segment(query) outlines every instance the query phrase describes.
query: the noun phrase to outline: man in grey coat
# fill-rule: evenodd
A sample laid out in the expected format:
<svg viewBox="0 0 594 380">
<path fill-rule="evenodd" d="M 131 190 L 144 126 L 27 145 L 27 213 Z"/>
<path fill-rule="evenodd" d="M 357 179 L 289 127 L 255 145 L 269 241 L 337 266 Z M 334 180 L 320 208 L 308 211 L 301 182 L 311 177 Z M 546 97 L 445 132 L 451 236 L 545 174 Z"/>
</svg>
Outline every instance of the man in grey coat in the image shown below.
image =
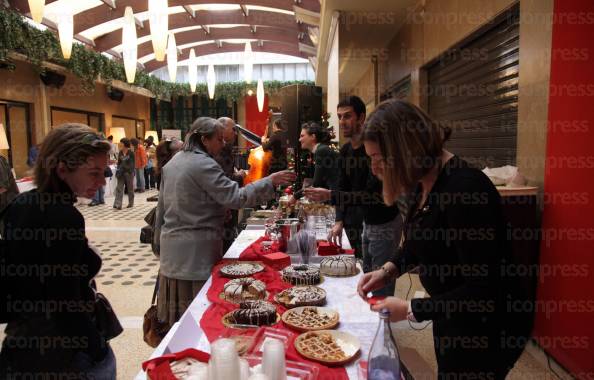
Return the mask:
<svg viewBox="0 0 594 380">
<path fill-rule="evenodd" d="M 224 146 L 221 123 L 211 118 L 202 117 L 196 120 L 186 135 L 183 151 L 179 152 L 163 167 L 161 189 L 157 209 L 155 232 L 156 243 L 160 244 L 160 285 L 158 301 L 158 313 L 159 319 L 172 325 L 183 313 L 210 275 L 212 268 L 223 256 L 223 226 L 226 208 L 234 209 L 257 204 L 274 197 L 276 186 L 294 181 L 295 174 L 287 171 L 279 172 L 241 188 L 238 183 L 228 178 L 214 158 Z"/>
</svg>

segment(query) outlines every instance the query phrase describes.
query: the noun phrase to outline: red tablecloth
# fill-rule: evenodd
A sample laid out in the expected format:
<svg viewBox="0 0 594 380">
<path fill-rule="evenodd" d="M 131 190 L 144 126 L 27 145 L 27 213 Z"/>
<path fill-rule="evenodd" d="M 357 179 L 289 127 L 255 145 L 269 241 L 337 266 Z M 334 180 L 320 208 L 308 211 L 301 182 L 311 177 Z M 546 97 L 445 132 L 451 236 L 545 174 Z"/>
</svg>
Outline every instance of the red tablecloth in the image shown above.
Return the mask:
<svg viewBox="0 0 594 380">
<path fill-rule="evenodd" d="M 237 306 L 221 298 L 220 295 L 223 290 L 224 284 L 230 280 L 221 276 L 219 272 L 220 267 L 230 262 L 229 260 L 223 260 L 213 268 L 212 275 L 212 284 L 207 293 L 207 297 L 211 304 L 202 317 L 200 321 L 200 326 L 205 333 L 209 341 L 212 342 L 220 337 L 223 333 L 226 327 L 222 324 L 222 317 L 226 314 L 237 308 Z M 320 371 L 318 379 L 323 380 L 338 380 L 349 379 L 345 369 L 341 367 L 337 368 L 331 368 L 306 360 L 298 354 L 292 343 L 298 334 L 293 334 L 285 357 L 289 360 L 312 363 L 318 367 Z M 279 272 L 272 269 L 265 265 L 265 271 L 254 275 L 253 277 L 265 282 L 269 293 L 269 300 L 272 301 L 275 294 L 283 290 L 291 287 L 291 285 L 282 281 Z M 258 248 L 251 245 L 239 256 L 243 261 L 245 256 L 250 258 L 246 260 L 253 260 Z M 285 327 L 281 321 L 271 326 L 288 331 L 292 331 Z M 283 306 L 277 304 L 277 310 L 280 315 L 286 310 Z M 256 242 L 263 241 L 263 237 Z"/>
</svg>

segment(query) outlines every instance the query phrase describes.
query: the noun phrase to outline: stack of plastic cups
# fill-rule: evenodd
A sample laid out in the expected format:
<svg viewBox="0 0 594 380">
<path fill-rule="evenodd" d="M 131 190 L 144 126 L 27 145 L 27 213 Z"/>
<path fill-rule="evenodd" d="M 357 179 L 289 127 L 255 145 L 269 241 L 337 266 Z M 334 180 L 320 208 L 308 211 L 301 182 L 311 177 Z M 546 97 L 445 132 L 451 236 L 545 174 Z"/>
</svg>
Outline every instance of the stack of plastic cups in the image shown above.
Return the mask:
<svg viewBox="0 0 594 380">
<path fill-rule="evenodd" d="M 220 380 L 241 379 L 241 375 L 239 359 L 235 346 L 234 340 L 229 339 L 219 339 L 212 344 L 211 349 L 210 369 L 209 373 L 212 380 Z"/>
<path fill-rule="evenodd" d="M 268 376 L 269 380 L 287 380 L 286 372 L 285 351 L 283 342 L 277 339 L 272 339 L 265 342 L 263 349 L 262 370 L 263 373 Z"/>
</svg>

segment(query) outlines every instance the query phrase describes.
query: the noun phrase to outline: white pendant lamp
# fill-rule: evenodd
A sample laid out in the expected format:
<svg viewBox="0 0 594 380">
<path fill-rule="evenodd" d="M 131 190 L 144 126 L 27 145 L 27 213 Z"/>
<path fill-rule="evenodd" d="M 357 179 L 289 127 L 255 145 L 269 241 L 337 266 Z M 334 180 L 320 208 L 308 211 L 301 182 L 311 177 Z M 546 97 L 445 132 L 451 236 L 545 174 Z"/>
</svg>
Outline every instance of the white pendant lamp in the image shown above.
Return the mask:
<svg viewBox="0 0 594 380">
<path fill-rule="evenodd" d="M 164 61 L 167 47 L 168 31 L 168 4 L 167 0 L 148 0 L 148 9 L 152 43 L 156 61 Z"/>
<path fill-rule="evenodd" d="M 127 82 L 130 83 L 134 83 L 137 64 L 137 42 L 136 25 L 133 12 L 132 7 L 128 6 L 125 8 L 124 19 L 124 23 L 122 31 L 123 58 Z"/>
<path fill-rule="evenodd" d="M 62 54 L 65 59 L 69 59 L 71 55 L 73 40 L 73 15 L 71 7 L 64 7 L 62 11 L 57 18 L 58 33 L 61 47 Z"/>
<path fill-rule="evenodd" d="M 214 99 L 215 89 L 216 80 L 214 68 L 213 64 L 211 63 L 208 68 L 207 77 L 207 85 L 209 97 L 210 99 Z"/>
<path fill-rule="evenodd" d="M 169 78 L 171 82 L 176 82 L 177 64 L 178 60 L 177 59 L 177 48 L 174 33 L 169 33 L 168 43 L 167 48 L 167 62 L 168 68 Z"/>
<path fill-rule="evenodd" d="M 191 90 L 191 92 L 195 92 L 196 90 L 197 78 L 197 69 L 196 58 L 194 49 L 190 50 L 188 66 L 189 76 L 189 82 Z"/>
<path fill-rule="evenodd" d="M 244 74 L 245 82 L 249 84 L 252 80 L 253 68 L 253 55 L 251 47 L 251 43 L 249 41 L 245 43 L 244 58 Z"/>
<path fill-rule="evenodd" d="M 32 19 L 37 23 L 41 23 L 43 19 L 45 3 L 45 0 L 28 0 L 29 7 Z"/>
<path fill-rule="evenodd" d="M 6 150 L 10 149 L 7 137 L 6 131 L 2 123 L 0 123 L 0 150 Z"/>
<path fill-rule="evenodd" d="M 264 93 L 264 88 L 262 79 L 259 79 L 257 85 L 257 92 L 256 90 L 257 101 L 259 112 L 263 112 L 265 94 Z"/>
</svg>

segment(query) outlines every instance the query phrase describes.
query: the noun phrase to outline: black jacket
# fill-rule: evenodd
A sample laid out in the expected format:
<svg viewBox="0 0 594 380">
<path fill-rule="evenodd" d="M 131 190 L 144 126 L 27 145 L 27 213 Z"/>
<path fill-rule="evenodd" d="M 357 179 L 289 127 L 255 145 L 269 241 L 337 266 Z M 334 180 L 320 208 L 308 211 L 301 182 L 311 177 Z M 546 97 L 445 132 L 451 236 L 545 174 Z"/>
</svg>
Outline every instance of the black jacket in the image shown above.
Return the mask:
<svg viewBox="0 0 594 380">
<path fill-rule="evenodd" d="M 530 303 L 515 271 L 511 267 L 514 261 L 509 240 L 506 235 L 506 223 L 503 217 L 499 193 L 488 178 L 481 171 L 469 167 L 466 162 L 454 156 L 445 164 L 424 205 L 419 208 L 414 201 L 409 211 L 404 230 L 405 239 L 403 247 L 392 259 L 401 274 L 418 266 L 420 281 L 430 296 L 412 300 L 412 311 L 418 321 L 432 320 L 436 355 L 440 373 L 494 373 L 494 378 L 501 378 L 520 355 L 531 329 L 531 312 L 526 312 Z M 510 307 L 517 300 L 527 309 Z"/>
<path fill-rule="evenodd" d="M 326 144 L 319 144 L 316 149 L 314 155 L 314 174 L 312 186 L 334 190 L 338 185 L 338 177 L 339 173 L 338 168 L 338 162 L 339 160 L 338 153 L 333 150 Z"/>
<path fill-rule="evenodd" d="M 2 262 L 2 315 L 9 318 L 0 356 L 4 372 L 8 366 L 12 371 L 38 371 L 61 372 L 66 371 L 74 355 L 80 350 L 96 360 L 102 359 L 107 351 L 107 347 L 94 322 L 95 299 L 93 279 L 100 269 L 102 259 L 89 247 L 85 234 L 84 218 L 74 206 L 75 197 L 63 184 L 64 192 L 42 193 L 34 190 L 21 194 L 7 208 L 3 220 L 4 224 L 1 256 Z M 31 343 L 23 346 L 23 340 Z"/>
</svg>

